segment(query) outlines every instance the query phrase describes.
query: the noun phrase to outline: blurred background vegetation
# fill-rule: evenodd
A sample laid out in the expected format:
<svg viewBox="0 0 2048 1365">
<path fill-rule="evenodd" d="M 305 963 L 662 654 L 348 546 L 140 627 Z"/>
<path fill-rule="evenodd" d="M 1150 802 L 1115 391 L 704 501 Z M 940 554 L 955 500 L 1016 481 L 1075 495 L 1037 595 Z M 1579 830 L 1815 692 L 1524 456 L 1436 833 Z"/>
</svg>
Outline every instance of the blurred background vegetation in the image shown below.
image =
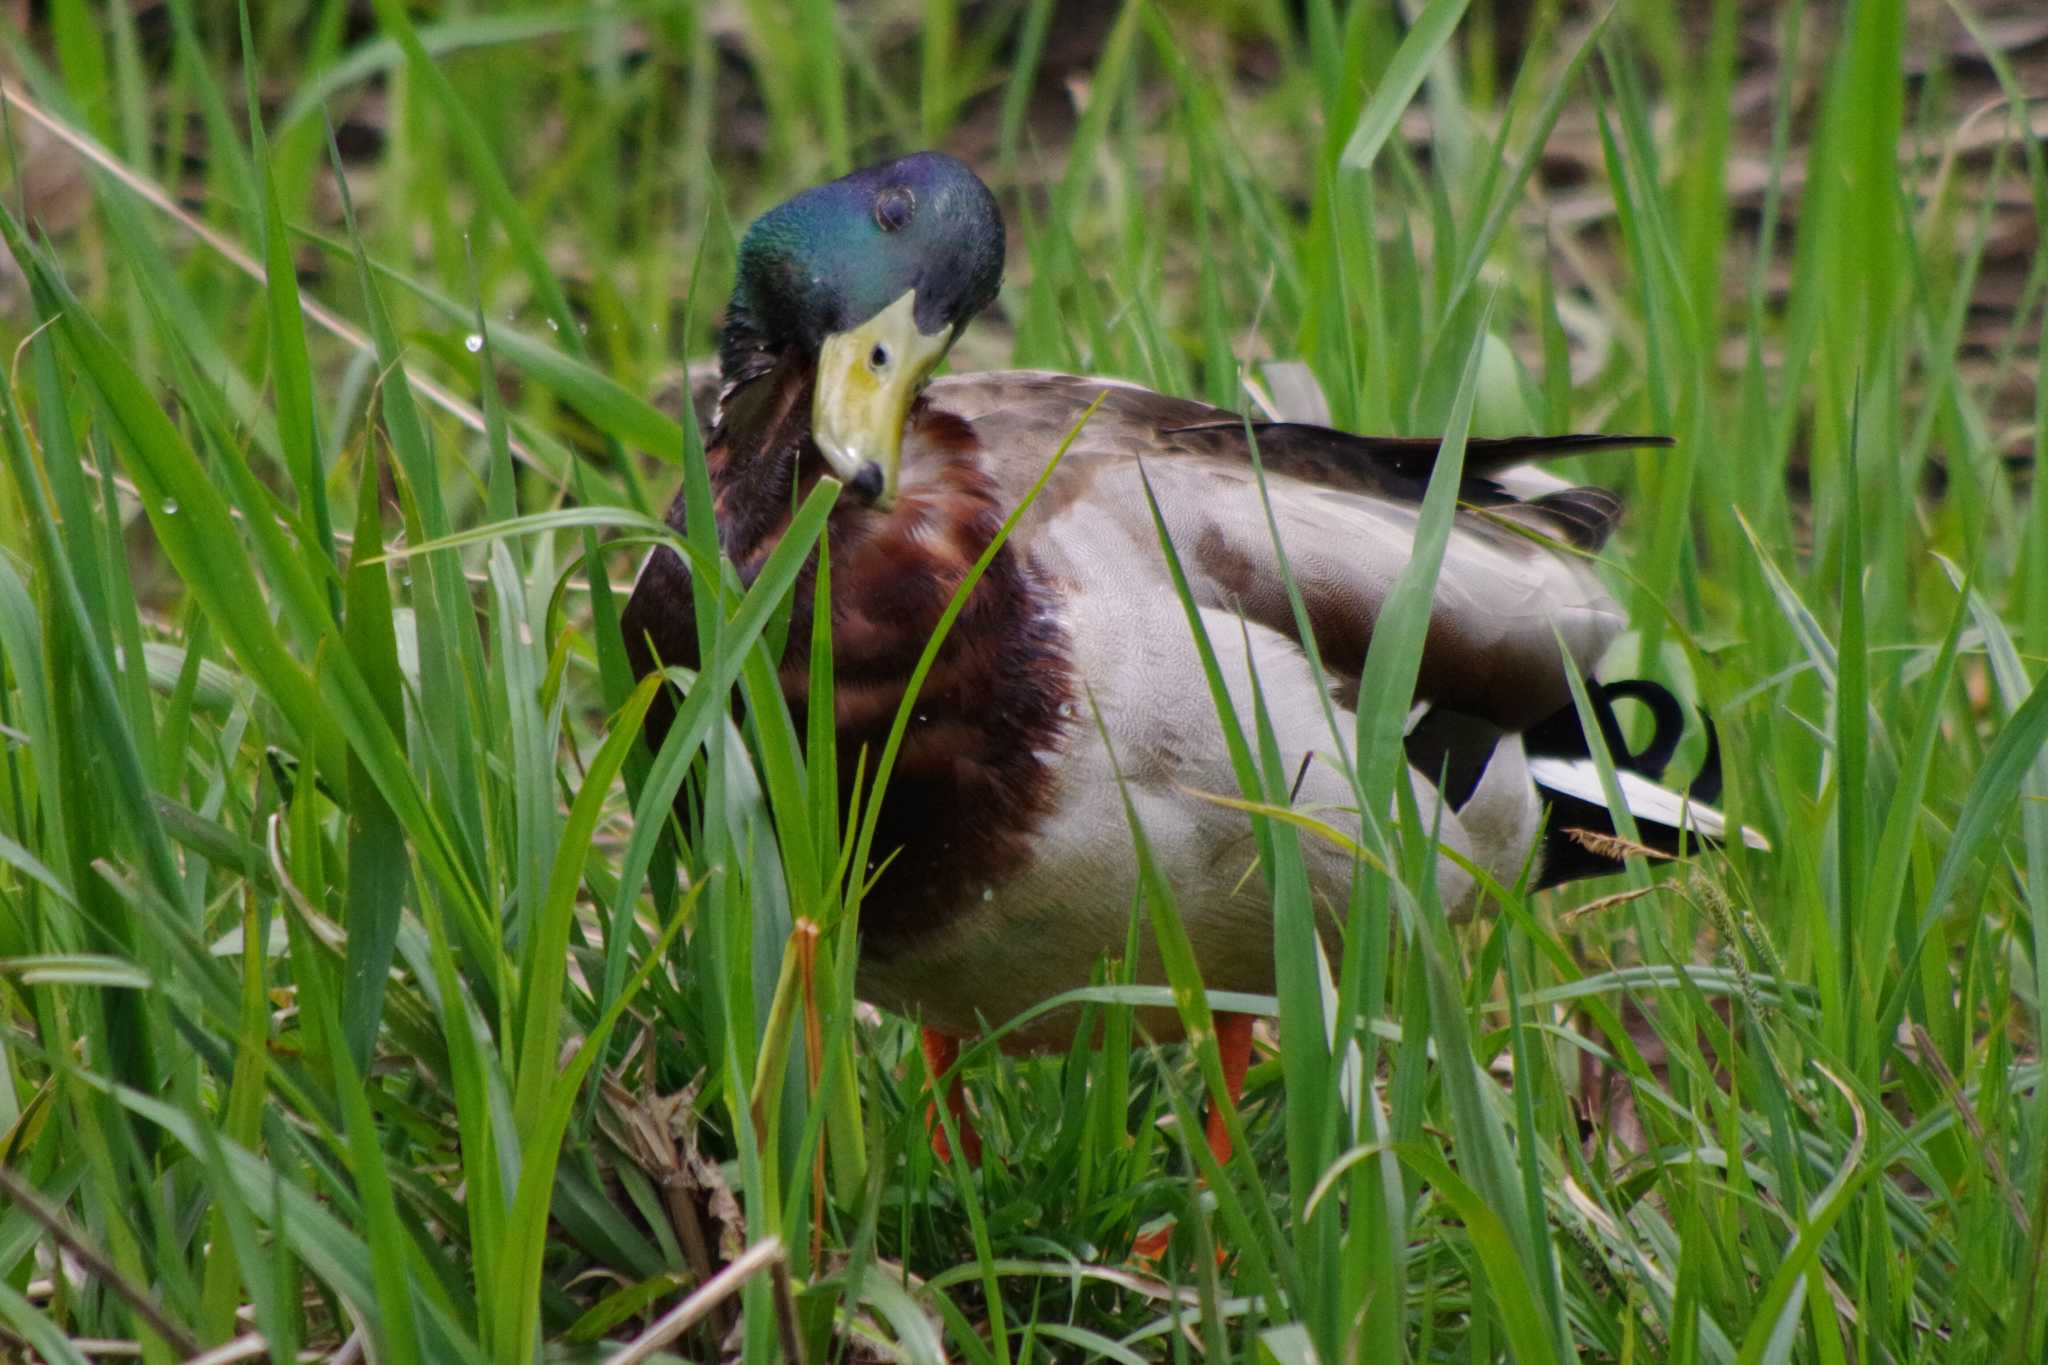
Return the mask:
<svg viewBox="0 0 2048 1365">
<path fill-rule="evenodd" d="M 473 1358 L 1162 1359 L 2042 1360 L 2048 1128 L 2038 1052 L 2047 975 L 2048 512 L 2031 494 L 2042 455 L 2048 21 L 2033 3 L 1417 4 L 744 0 L 531 6 L 12 0 L 0 5 L 9 253 L 0 257 L 7 469 L 0 506 L 0 1349 L 33 1356 Z M 1633 504 L 1606 571 L 1636 621 L 1610 666 L 1663 679 L 1719 725 L 1733 811 L 1776 851 L 1631 871 L 1632 899 L 1521 897 L 1458 935 L 1455 979 L 1404 929 L 1340 974 L 1357 1046 L 1331 1054 L 1325 1132 L 1268 1059 L 1252 1073 L 1250 1166 L 1198 1193 L 1179 1137 L 1199 1085 L 1179 1050 L 969 1063 L 992 1159 L 981 1172 L 936 1166 L 923 1142 L 924 1076 L 907 1026 L 853 1009 L 833 818 L 761 725 L 712 726 L 683 754 L 695 814 L 660 837 L 614 612 L 716 398 L 711 348 L 739 229 L 795 188 L 923 144 L 963 156 L 997 189 L 1012 231 L 1006 288 L 950 363 L 1051 365 L 1378 431 L 1440 431 L 1476 351 L 1478 429 L 1668 431 L 1677 450 L 1573 467 Z M 815 1042 L 789 1010 L 784 947 L 799 919 L 821 924 Z M 775 604 L 765 591 L 705 675 L 739 690 Z M 1138 1229 L 1173 1214 L 1183 1229 L 1158 1272 L 1123 1261 Z M 1114 1040 L 1135 996 L 1110 985 L 1096 1004 Z M 641 1335 L 693 1293 L 687 1329 Z"/>
</svg>

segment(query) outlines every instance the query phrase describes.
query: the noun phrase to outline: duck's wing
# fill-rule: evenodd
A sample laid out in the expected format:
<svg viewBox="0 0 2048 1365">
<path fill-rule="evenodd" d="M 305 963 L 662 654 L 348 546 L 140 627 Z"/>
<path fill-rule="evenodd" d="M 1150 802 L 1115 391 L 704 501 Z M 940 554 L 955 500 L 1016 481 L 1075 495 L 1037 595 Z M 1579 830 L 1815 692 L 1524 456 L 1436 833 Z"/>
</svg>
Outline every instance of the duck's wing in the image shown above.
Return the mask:
<svg viewBox="0 0 2048 1365">
<path fill-rule="evenodd" d="M 1100 394 L 1104 401 L 1078 445 L 1084 452 L 1105 443 L 1143 442 L 1150 456 L 1206 456 L 1248 464 L 1254 442 L 1267 472 L 1334 489 L 1420 503 L 1442 447 L 1441 438 L 1361 435 L 1303 422 L 1250 419 L 1198 401 L 1164 395 L 1127 381 L 1081 377 L 1046 371 L 1016 370 L 949 376 L 936 382 L 931 393 L 945 408 L 971 420 L 991 419 L 1011 436 L 1037 435 L 1056 444 Z M 1578 453 L 1671 446 L 1671 438 L 1661 436 L 1575 433 L 1467 439 L 1459 499 L 1467 505 L 1525 518 L 1531 527 L 1585 548 L 1599 548 L 1620 517 L 1620 501 L 1606 489 L 1573 485 L 1531 465 Z M 1035 479 L 1024 441 L 1000 453 L 1019 464 L 1010 473 Z"/>
<path fill-rule="evenodd" d="M 1143 485 L 1148 481 L 1201 605 L 1228 608 L 1291 637 L 1297 634 L 1251 458 L 1254 441 L 1267 476 L 1272 512 L 1327 667 L 1355 683 L 1385 599 L 1409 562 L 1436 445 L 1434 441 L 1364 437 L 1297 423 L 1253 423 L 1206 404 L 1168 397 L 1132 384 L 1032 371 L 951 376 L 932 385 L 929 400 L 971 422 L 991 468 L 1009 496 L 1019 499 L 1099 397 L 1022 532 L 1042 560 L 1079 582 L 1109 585 L 1157 581 L 1160 558 Z M 1541 437 L 1471 443 L 1456 519 L 1438 580 L 1416 697 L 1515 731 L 1538 723 L 1571 703 L 1558 642 L 1561 636 L 1582 671 L 1588 671 L 1622 625 L 1622 616 L 1579 549 L 1599 545 L 1616 521 L 1620 503 L 1604 490 L 1573 487 L 1538 474 L 1534 487 L 1511 466 L 1570 451 L 1646 442 L 1612 437 Z"/>
</svg>

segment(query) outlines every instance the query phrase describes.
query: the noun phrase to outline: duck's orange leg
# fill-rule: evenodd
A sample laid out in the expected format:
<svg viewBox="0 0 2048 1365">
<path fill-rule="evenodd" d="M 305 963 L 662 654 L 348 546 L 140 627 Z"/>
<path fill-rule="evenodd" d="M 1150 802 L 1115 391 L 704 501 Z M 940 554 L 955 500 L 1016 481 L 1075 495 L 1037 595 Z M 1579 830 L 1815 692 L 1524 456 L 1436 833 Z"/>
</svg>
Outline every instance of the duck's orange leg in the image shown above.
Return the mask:
<svg viewBox="0 0 2048 1365">
<path fill-rule="evenodd" d="M 1219 1011 L 1214 1018 L 1226 1094 L 1233 1108 L 1240 1100 L 1250 1061 L 1255 1015 Z M 1219 1166 L 1226 1165 L 1232 1152 L 1232 1143 L 1220 1109 L 1212 1099 L 1207 1108 L 1205 1132 L 1209 1147 Z M 1153 1267 L 1164 1254 L 1172 1231 L 1171 1223 L 1139 1236 L 1133 1247 L 1133 1259 Z M 1224 1257 L 1224 1250 L 1219 1247 L 1217 1253 L 1219 1265 Z"/>
<path fill-rule="evenodd" d="M 946 1106 L 960 1137 L 962 1152 L 969 1165 L 979 1167 L 982 1157 L 982 1140 L 967 1111 L 963 1080 L 956 1074 L 946 1088 Z M 921 1043 L 928 1070 L 934 1084 L 957 1062 L 961 1039 L 927 1027 L 921 1030 Z M 927 1109 L 932 1151 L 941 1163 L 949 1163 L 952 1155 L 945 1128 L 939 1119 L 936 1101 Z"/>
<path fill-rule="evenodd" d="M 1255 1015 L 1219 1011 L 1214 1018 L 1226 1093 L 1233 1109 L 1240 1100 L 1250 1061 Z M 1208 1108 L 1205 1130 L 1210 1149 L 1219 1166 L 1227 1163 L 1232 1151 L 1231 1140 L 1220 1108 L 1212 1101 Z"/>
</svg>

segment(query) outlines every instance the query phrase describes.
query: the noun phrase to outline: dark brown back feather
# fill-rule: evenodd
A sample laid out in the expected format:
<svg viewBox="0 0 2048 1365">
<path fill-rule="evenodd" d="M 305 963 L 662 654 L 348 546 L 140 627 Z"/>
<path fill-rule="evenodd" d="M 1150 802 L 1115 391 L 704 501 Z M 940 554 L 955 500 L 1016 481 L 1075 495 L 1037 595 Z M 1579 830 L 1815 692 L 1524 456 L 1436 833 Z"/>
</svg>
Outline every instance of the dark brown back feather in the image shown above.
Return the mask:
<svg viewBox="0 0 2048 1365">
<path fill-rule="evenodd" d="M 1285 459 L 1298 452 L 1316 451 L 1332 468 L 1376 466 L 1425 483 L 1442 445 L 1442 437 L 1408 437 L 1356 434 L 1306 423 L 1254 421 L 1249 424 L 1264 460 Z M 1590 451 L 1668 447 L 1675 444 L 1670 436 L 1578 433 L 1495 438 L 1473 437 L 1467 439 L 1464 468 L 1467 475 L 1488 476 L 1512 467 Z M 1240 420 L 1197 423 L 1165 430 L 1168 435 L 1210 430 L 1243 432 L 1246 424 Z"/>
</svg>

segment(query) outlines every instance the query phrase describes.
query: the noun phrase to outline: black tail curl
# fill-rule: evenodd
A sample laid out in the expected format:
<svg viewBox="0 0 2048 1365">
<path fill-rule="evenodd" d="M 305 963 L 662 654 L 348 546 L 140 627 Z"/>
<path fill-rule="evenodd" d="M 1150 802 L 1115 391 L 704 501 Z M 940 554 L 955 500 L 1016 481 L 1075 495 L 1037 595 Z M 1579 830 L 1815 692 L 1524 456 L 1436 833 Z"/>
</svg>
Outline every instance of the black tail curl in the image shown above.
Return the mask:
<svg viewBox="0 0 2048 1365">
<path fill-rule="evenodd" d="M 1685 730 L 1684 707 L 1666 687 L 1647 679 L 1626 679 L 1611 683 L 1588 681 L 1587 691 L 1593 714 L 1616 770 L 1630 772 L 1661 784 Z M 1550 807 L 1538 888 L 1620 871 L 1622 860 L 1589 847 L 1571 832 L 1618 836 L 1614 814 L 1605 805 L 1537 784 Z M 1591 749 L 1575 706 L 1567 706 L 1524 734 L 1525 751 L 1532 757 L 1590 759 Z M 1724 789 L 1720 745 L 1714 723 L 1702 712 L 1698 716 L 1705 730 L 1706 752 L 1699 769 L 1683 790 L 1687 801 L 1697 806 L 1713 806 Z M 1674 855 L 1714 843 L 1694 829 L 1637 819 L 1637 831 L 1646 846 Z M 1653 732 L 1640 749 L 1630 748 L 1614 708 L 1615 699 L 1633 700 L 1646 707 L 1652 720 Z"/>
</svg>

